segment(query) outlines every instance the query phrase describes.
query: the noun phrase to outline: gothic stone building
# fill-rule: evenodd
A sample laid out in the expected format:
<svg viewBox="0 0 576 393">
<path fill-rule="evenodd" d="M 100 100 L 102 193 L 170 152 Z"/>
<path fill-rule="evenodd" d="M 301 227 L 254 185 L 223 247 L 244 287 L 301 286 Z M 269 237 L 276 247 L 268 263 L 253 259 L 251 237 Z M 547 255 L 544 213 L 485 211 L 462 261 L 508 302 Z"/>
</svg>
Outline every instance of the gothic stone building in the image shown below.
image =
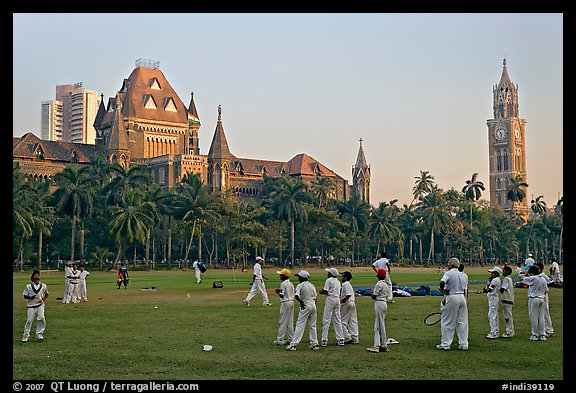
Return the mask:
<svg viewBox="0 0 576 393">
<path fill-rule="evenodd" d="M 323 176 L 329 177 L 334 185 L 331 197 L 340 200 L 348 200 L 353 193 L 369 204 L 370 169 L 366 162 L 361 142 L 356 164 L 352 168 L 353 184 L 349 185 L 347 180 L 307 154 L 299 154 L 287 161 L 273 161 L 239 157 L 231 153 L 226 138 L 222 121 L 222 108 L 218 106 L 218 120 L 208 155 L 200 154 L 198 132 L 201 124 L 192 93 L 188 107 L 182 102 L 156 63 L 151 64 L 138 64 L 122 85 L 115 97 L 109 98 L 107 105 L 102 100 L 94 125 L 97 132 L 96 145 L 88 145 L 40 140 L 32 134 L 27 134 L 20 138 L 14 138 L 14 164 L 20 165 L 27 176 L 46 180 L 69 164 L 89 165 L 91 158 L 101 153 L 111 162 L 117 162 L 126 167 L 135 164 L 147 167 L 155 182 L 166 187 L 173 187 L 187 174 L 197 174 L 216 194 L 230 190 L 239 197 L 258 198 L 263 194 L 265 176 L 275 177 L 288 176 L 299 179 L 308 184 Z"/>
</svg>

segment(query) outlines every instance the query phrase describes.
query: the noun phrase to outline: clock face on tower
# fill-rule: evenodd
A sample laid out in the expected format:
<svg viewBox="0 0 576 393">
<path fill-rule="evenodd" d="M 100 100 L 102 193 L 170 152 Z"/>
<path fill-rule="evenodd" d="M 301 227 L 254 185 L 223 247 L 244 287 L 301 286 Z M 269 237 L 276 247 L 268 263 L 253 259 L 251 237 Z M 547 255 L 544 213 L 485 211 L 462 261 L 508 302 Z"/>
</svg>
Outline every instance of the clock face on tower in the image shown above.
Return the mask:
<svg viewBox="0 0 576 393">
<path fill-rule="evenodd" d="M 500 128 L 495 131 L 495 137 L 497 140 L 501 140 L 507 137 L 507 132 L 504 128 Z"/>
</svg>

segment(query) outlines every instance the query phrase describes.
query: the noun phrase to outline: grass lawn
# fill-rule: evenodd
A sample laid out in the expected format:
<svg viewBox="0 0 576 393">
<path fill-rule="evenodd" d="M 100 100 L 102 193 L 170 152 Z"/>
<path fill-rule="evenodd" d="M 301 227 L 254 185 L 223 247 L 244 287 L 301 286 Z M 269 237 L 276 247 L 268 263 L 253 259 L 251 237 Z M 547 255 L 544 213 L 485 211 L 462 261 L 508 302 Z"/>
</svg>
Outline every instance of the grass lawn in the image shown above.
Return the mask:
<svg viewBox="0 0 576 393">
<path fill-rule="evenodd" d="M 555 335 L 544 342 L 529 342 L 530 328 L 527 312 L 527 289 L 515 288 L 514 320 L 516 336 L 510 339 L 490 340 L 484 337 L 489 332 L 486 295 L 473 293 L 482 288 L 489 275 L 487 267 L 466 269 L 470 279 L 469 312 L 469 352 L 456 350 L 456 337 L 451 351 L 440 351 L 435 348 L 440 339 L 440 324 L 425 326 L 424 317 L 439 310 L 440 296 L 396 297 L 394 304 L 389 304 L 386 319 L 387 334 L 400 342 L 391 346 L 388 353 L 370 353 L 365 349 L 373 343 L 374 308 L 372 298 L 365 296 L 356 298 L 358 312 L 360 344 L 337 347 L 332 326 L 328 346 L 316 351 L 308 350 L 308 328 L 296 352 L 285 351 L 285 346 L 272 345 L 276 336 L 279 311 L 278 297 L 273 290 L 281 284 L 275 267 L 266 267 L 264 271 L 271 307 L 264 307 L 258 294 L 247 308 L 242 303 L 250 288 L 252 270 L 250 265 L 247 273 L 229 269 L 208 269 L 201 284 L 196 284 L 193 270 L 156 271 L 152 272 L 130 271 L 131 282 L 127 289 L 116 289 L 116 272 L 92 271 L 88 279 L 88 303 L 64 304 L 55 298 L 64 296 L 64 272 L 44 272 L 40 280 L 47 284 L 50 292 L 46 307 L 47 326 L 43 342 L 34 342 L 34 322 L 31 339 L 27 344 L 20 341 L 26 318 L 26 307 L 22 292 L 32 272 L 13 273 L 13 380 L 214 380 L 258 380 L 277 381 L 291 379 L 310 381 L 341 380 L 400 380 L 404 381 L 481 380 L 558 382 L 563 380 L 563 289 L 550 288 L 550 307 Z M 422 282 L 436 289 L 441 276 L 432 268 L 393 267 L 391 279 L 399 285 L 417 286 Z M 353 274 L 352 286 L 372 286 L 377 281 L 374 273 L 367 267 L 339 267 L 340 272 L 350 270 Z M 326 278 L 324 269 L 310 269 L 312 283 L 320 290 Z M 322 314 L 326 296 L 318 295 L 318 336 L 320 340 Z M 212 288 L 212 282 L 223 281 L 223 288 Z M 214 347 L 209 353 L 202 350 L 204 343 Z M 501 334 L 504 330 L 504 321 L 500 310 Z M 140 290 L 152 286 L 158 287 L 152 292 Z M 299 313 L 296 304 L 294 322 Z"/>
</svg>

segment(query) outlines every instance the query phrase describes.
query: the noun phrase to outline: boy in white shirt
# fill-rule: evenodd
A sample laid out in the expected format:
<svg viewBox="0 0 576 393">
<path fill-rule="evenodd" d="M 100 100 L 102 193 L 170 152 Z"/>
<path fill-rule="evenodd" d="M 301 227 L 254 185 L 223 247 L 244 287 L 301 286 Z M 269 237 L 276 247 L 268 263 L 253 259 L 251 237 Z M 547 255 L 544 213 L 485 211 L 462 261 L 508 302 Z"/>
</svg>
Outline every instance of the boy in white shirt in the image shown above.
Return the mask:
<svg viewBox="0 0 576 393">
<path fill-rule="evenodd" d="M 45 305 L 44 301 L 48 298 L 49 294 L 46 284 L 40 282 L 40 270 L 34 270 L 31 276 L 31 283 L 27 284 L 23 292 L 23 296 L 27 301 L 27 321 L 26 321 L 22 338 L 22 342 L 26 342 L 28 341 L 33 322 L 35 318 L 37 319 L 36 334 L 36 339 L 39 341 L 43 341 L 44 337 L 43 336 L 46 327 L 45 312 Z"/>
<path fill-rule="evenodd" d="M 531 327 L 531 332 L 530 341 L 546 341 L 545 322 L 545 295 L 547 294 L 548 288 L 545 278 L 541 275 L 538 266 L 532 265 L 527 271 L 523 281 L 528 285 L 528 311 Z"/>
<path fill-rule="evenodd" d="M 381 268 L 377 270 L 377 275 L 378 281 L 375 285 L 372 291 L 371 297 L 374 301 L 375 316 L 374 331 L 374 346 L 367 348 L 368 351 L 377 353 L 380 352 L 388 352 L 386 329 L 385 328 L 385 318 L 387 310 L 388 286 L 385 280 L 387 273 L 385 269 Z"/>
<path fill-rule="evenodd" d="M 286 349 L 292 351 L 296 351 L 296 348 L 302 339 L 307 322 L 309 325 L 309 334 L 310 339 L 309 348 L 313 350 L 318 350 L 319 348 L 317 336 L 317 309 L 316 305 L 317 299 L 317 293 L 313 284 L 309 282 L 310 275 L 306 270 L 302 270 L 296 274 L 299 280 L 299 284 L 296 286 L 294 299 L 300 303 L 300 308 L 293 338 Z"/>
<path fill-rule="evenodd" d="M 280 310 L 278 326 L 278 334 L 274 344 L 279 345 L 285 345 L 293 339 L 294 333 L 293 321 L 294 311 L 294 300 L 295 288 L 290 279 L 291 271 L 285 268 L 275 273 L 279 274 L 282 281 L 280 288 L 276 288 L 275 291 L 280 297 Z"/>
<path fill-rule="evenodd" d="M 79 301 L 82 301 L 87 302 L 87 284 L 86 279 L 89 274 L 90 276 L 90 273 L 86 270 L 85 270 L 83 265 L 80 265 L 80 270 L 78 282 L 78 295 Z"/>
<path fill-rule="evenodd" d="M 359 344 L 358 331 L 358 323 L 354 289 L 351 284 L 352 274 L 346 270 L 345 272 L 341 273 L 342 278 L 342 282 L 340 298 L 340 305 L 342 325 L 345 340 L 345 344 Z"/>
<path fill-rule="evenodd" d="M 511 266 L 504 266 L 503 271 L 503 277 L 501 281 L 501 287 L 500 289 L 503 314 L 506 326 L 506 332 L 500 336 L 504 338 L 509 338 L 513 337 L 515 333 L 514 330 L 513 316 L 512 309 L 514 301 L 514 285 L 511 277 L 512 271 Z"/>
<path fill-rule="evenodd" d="M 487 293 L 488 301 L 488 319 L 490 327 L 490 332 L 486 337 L 490 339 L 495 339 L 499 337 L 499 314 L 498 310 L 499 302 L 499 294 L 501 286 L 501 281 L 499 276 L 502 271 L 498 266 L 496 266 L 489 270 L 490 274 L 487 286 L 482 290 Z"/>
<path fill-rule="evenodd" d="M 340 296 L 341 284 L 338 279 L 339 271 L 335 268 L 324 269 L 328 272 L 324 287 L 319 293 L 327 296 L 324 308 L 322 326 L 322 339 L 321 344 L 323 347 L 327 346 L 328 336 L 330 325 L 333 324 L 338 346 L 343 346 L 345 341 L 342 326 L 340 306 Z"/>
</svg>

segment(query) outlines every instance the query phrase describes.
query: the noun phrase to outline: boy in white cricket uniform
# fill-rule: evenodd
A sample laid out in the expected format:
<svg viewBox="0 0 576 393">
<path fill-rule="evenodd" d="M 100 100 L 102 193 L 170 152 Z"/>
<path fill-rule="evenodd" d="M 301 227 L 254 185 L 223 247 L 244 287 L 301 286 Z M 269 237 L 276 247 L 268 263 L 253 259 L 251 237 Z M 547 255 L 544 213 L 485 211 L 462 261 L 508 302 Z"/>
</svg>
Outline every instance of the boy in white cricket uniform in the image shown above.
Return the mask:
<svg viewBox="0 0 576 393">
<path fill-rule="evenodd" d="M 71 262 L 67 262 L 64 269 L 65 277 L 65 286 L 63 298 L 62 303 L 66 304 L 70 302 L 70 291 L 69 293 L 70 288 L 69 281 L 70 281 L 69 277 L 71 274 L 72 267 L 72 263 Z"/>
<path fill-rule="evenodd" d="M 448 262 L 448 269 L 441 279 L 439 286 L 445 295 L 440 307 L 441 315 L 441 343 L 436 346 L 437 349 L 445 350 L 449 350 L 453 340 L 455 330 L 458 336 L 458 349 L 468 351 L 468 314 L 466 298 L 467 278 L 466 273 L 459 271 L 460 261 L 456 258 L 451 258 Z"/>
<path fill-rule="evenodd" d="M 318 350 L 319 348 L 317 336 L 317 329 L 316 325 L 317 321 L 317 309 L 316 305 L 317 297 L 317 293 L 313 284 L 308 281 L 310 275 L 306 270 L 302 270 L 296 275 L 300 281 L 295 290 L 295 299 L 301 304 L 293 338 L 286 349 L 292 351 L 296 351 L 296 348 L 302 339 L 307 322 L 309 325 L 309 331 L 310 339 L 309 348 L 313 350 Z"/>
<path fill-rule="evenodd" d="M 195 270 L 195 274 L 196 278 L 198 284 L 200 284 L 202 280 L 201 277 L 201 272 L 199 267 L 199 263 L 196 259 L 196 261 L 194 261 L 193 265 L 192 265 Z"/>
<path fill-rule="evenodd" d="M 268 299 L 268 297 L 263 279 L 262 268 L 260 261 L 264 261 L 262 257 L 258 256 L 254 265 L 254 269 L 251 286 L 253 286 L 244 301 L 244 305 L 249 306 L 250 304 L 250 300 L 258 293 L 260 293 L 262 297 L 264 306 L 272 306 Z"/>
<path fill-rule="evenodd" d="M 501 285 L 501 281 L 499 276 L 502 271 L 498 266 L 496 266 L 489 270 L 490 274 L 487 285 L 483 291 L 487 294 L 488 302 L 488 320 L 490 328 L 490 332 L 486 337 L 490 339 L 495 339 L 499 337 L 499 313 L 498 309 L 499 303 L 499 296 Z"/>
<path fill-rule="evenodd" d="M 514 300 L 514 286 L 512 278 L 511 279 L 512 270 L 510 266 L 504 266 L 503 271 L 503 276 L 500 291 L 501 295 L 501 299 L 503 314 L 506 326 L 506 332 L 500 336 L 504 338 L 509 338 L 513 337 L 515 333 L 514 330 L 513 315 L 512 311 Z"/>
<path fill-rule="evenodd" d="M 89 274 L 90 276 L 90 274 L 81 264 L 78 282 L 78 292 L 79 300 L 82 301 L 87 302 L 87 284 L 86 279 Z"/>
<path fill-rule="evenodd" d="M 376 272 L 381 268 L 386 270 L 386 279 L 385 279 L 388 289 L 387 298 L 386 300 L 391 303 L 394 303 L 393 298 L 393 287 L 390 275 L 391 271 L 391 266 L 389 260 L 385 251 L 380 252 L 381 258 L 375 261 L 372 265 L 372 269 Z"/>
<path fill-rule="evenodd" d="M 68 286 L 69 298 L 67 302 L 72 301 L 72 303 L 79 303 L 79 298 L 78 281 L 80 276 L 80 272 L 76 268 L 76 264 L 73 262 L 71 267 L 68 272 L 69 273 L 68 280 L 69 278 Z"/>
<path fill-rule="evenodd" d="M 544 309 L 545 307 L 545 333 L 547 337 L 553 336 L 554 330 L 550 314 L 549 305 L 549 290 L 548 287 L 544 298 L 545 302 Z M 552 278 L 544 273 L 544 265 L 542 262 L 538 262 L 535 264 L 540 270 L 540 274 L 546 281 L 547 285 L 553 282 Z"/>
<path fill-rule="evenodd" d="M 328 277 L 323 288 L 319 293 L 327 296 L 324 308 L 322 326 L 322 338 L 321 345 L 325 347 L 327 344 L 329 331 L 331 323 L 333 324 L 338 346 L 344 346 L 344 335 L 342 327 L 340 304 L 340 296 L 341 284 L 338 279 L 339 271 L 335 268 L 326 269 Z"/>
<path fill-rule="evenodd" d="M 342 279 L 342 283 L 340 297 L 340 305 L 342 324 L 343 331 L 346 344 L 359 344 L 358 331 L 358 323 L 356 306 L 355 301 L 355 294 L 351 284 L 352 274 L 346 270 L 345 272 L 341 273 Z"/>
<path fill-rule="evenodd" d="M 294 316 L 294 302 L 295 288 L 290 279 L 291 271 L 285 268 L 275 273 L 279 274 L 282 281 L 280 288 L 276 288 L 275 291 L 280 297 L 280 310 L 278 326 L 278 334 L 274 344 L 279 345 L 284 345 L 288 343 L 293 339 L 294 333 L 294 328 L 293 324 Z"/>
<path fill-rule="evenodd" d="M 35 318 L 37 319 L 36 332 L 36 338 L 39 342 L 43 340 L 43 334 L 46 328 L 45 311 L 45 305 L 44 301 L 48 298 L 49 294 L 47 286 L 40 282 L 40 274 L 39 270 L 34 270 L 31 276 L 31 283 L 27 284 L 23 292 L 23 296 L 27 301 L 27 320 L 24 327 L 22 342 L 26 342 L 28 341 L 32 325 Z"/>
<path fill-rule="evenodd" d="M 546 341 L 545 322 L 545 296 L 548 290 L 548 286 L 544 277 L 540 275 L 540 271 L 537 265 L 532 265 L 528 270 L 524 278 L 523 282 L 528 285 L 528 310 L 531 326 L 531 332 L 530 341 Z"/>
<path fill-rule="evenodd" d="M 386 271 L 384 268 L 379 268 L 377 272 L 378 281 L 375 285 L 372 291 L 371 297 L 374 301 L 375 316 L 374 331 L 374 346 L 367 348 L 368 351 L 373 352 L 388 352 L 386 329 L 385 328 L 385 318 L 387 310 L 387 300 L 388 286 L 385 281 Z"/>
</svg>

